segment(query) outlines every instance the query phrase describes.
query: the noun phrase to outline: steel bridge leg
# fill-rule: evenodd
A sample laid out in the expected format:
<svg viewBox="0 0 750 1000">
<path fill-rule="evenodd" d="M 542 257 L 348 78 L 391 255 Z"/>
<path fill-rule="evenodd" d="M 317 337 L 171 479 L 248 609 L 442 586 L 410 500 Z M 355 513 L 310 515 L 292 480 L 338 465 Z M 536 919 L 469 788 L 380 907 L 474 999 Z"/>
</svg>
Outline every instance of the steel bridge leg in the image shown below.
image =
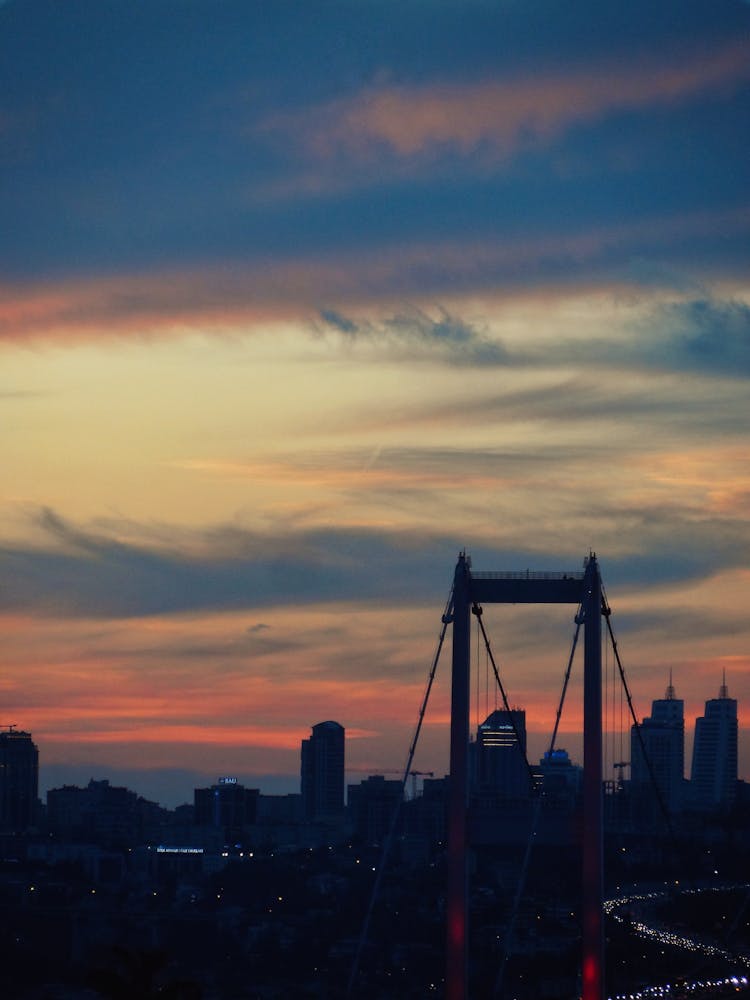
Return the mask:
<svg viewBox="0 0 750 1000">
<path fill-rule="evenodd" d="M 447 940 L 446 945 L 446 1000 L 465 1000 L 468 991 L 467 932 L 468 892 L 467 842 L 468 756 L 470 701 L 470 614 L 469 565 L 463 553 L 457 563 L 454 580 L 453 654 L 451 700 L 450 774 L 449 794 L 448 839 Z"/>
<path fill-rule="evenodd" d="M 585 627 L 584 642 L 584 774 L 583 783 L 582 944 L 582 1000 L 604 1000 L 604 941 L 602 907 L 603 895 L 603 832 L 602 760 L 601 595 L 601 582 L 596 558 L 592 555 L 589 559 L 584 580 L 583 610 Z"/>
</svg>

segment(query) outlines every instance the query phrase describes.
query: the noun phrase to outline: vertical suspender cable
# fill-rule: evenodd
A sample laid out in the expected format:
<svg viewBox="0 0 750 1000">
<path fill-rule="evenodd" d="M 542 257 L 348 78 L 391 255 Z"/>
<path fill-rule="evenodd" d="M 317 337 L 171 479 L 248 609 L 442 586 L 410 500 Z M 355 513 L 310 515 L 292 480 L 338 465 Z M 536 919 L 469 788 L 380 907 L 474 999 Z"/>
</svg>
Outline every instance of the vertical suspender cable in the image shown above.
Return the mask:
<svg viewBox="0 0 750 1000">
<path fill-rule="evenodd" d="M 493 997 L 498 998 L 501 994 L 504 973 L 515 927 L 515 923 L 524 889 L 533 843 L 535 838 L 541 811 L 543 788 L 540 788 L 535 804 L 531 828 L 522 864 L 510 917 L 506 933 L 503 954 L 494 985 Z M 552 734 L 550 740 L 548 752 L 550 758 L 555 747 L 558 730 L 572 668 L 581 625 L 583 621 L 582 607 L 580 605 L 574 621 L 576 625 Z"/>
<path fill-rule="evenodd" d="M 676 845 L 676 836 L 666 804 L 657 780 L 651 759 L 647 751 L 637 716 L 634 709 L 632 698 L 620 658 L 617 642 L 611 624 L 611 611 L 602 585 L 602 614 L 605 620 L 620 678 L 625 694 L 633 723 L 640 750 L 647 768 L 657 801 L 671 839 Z"/>
</svg>

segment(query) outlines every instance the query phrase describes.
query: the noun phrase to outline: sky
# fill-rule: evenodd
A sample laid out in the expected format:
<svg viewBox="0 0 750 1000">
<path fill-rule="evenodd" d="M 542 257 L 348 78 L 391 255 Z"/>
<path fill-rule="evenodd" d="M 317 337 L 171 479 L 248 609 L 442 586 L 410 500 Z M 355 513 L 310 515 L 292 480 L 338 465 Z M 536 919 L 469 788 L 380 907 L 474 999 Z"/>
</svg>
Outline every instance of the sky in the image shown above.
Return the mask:
<svg viewBox="0 0 750 1000">
<path fill-rule="evenodd" d="M 304 3 L 212 0 L 8 0 L 0 6 L 0 565 L 0 723 L 29 731 L 40 749 L 42 788 L 104 776 L 172 805 L 190 799 L 193 787 L 229 773 L 268 792 L 298 790 L 300 742 L 317 722 L 333 718 L 347 729 L 349 781 L 404 767 L 458 553 L 466 549 L 476 570 L 577 570 L 596 551 L 639 718 L 673 678 L 689 729 L 725 678 L 740 707 L 740 776 L 750 779 L 750 470 L 748 438 L 750 419 L 750 4 L 735 0 L 577 0 L 314 0 Z M 549 740 L 574 628 L 573 608 L 488 607 L 485 620 L 510 702 L 525 709 L 533 754 Z M 447 768 L 450 660 L 442 656 L 414 766 L 440 775 Z M 579 759 L 582 664 L 577 663 L 558 742 Z M 609 652 L 605 658 L 609 761 L 621 759 L 622 715 Z M 473 653 L 472 727 L 496 706 L 482 650 Z"/>
</svg>

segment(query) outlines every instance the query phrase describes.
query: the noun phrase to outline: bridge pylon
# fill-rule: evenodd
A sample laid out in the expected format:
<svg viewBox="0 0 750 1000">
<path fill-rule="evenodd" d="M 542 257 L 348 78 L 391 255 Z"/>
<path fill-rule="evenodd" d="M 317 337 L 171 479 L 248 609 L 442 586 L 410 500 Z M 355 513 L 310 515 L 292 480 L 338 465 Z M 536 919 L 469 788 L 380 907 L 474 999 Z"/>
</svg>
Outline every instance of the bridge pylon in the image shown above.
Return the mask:
<svg viewBox="0 0 750 1000">
<path fill-rule="evenodd" d="M 468 1000 L 468 905 L 467 824 L 469 780 L 470 648 L 470 619 L 472 604 L 503 603 L 564 603 L 579 605 L 584 627 L 584 748 L 582 902 L 582 1000 L 604 1000 L 603 869 L 603 849 L 601 644 L 602 589 L 597 560 L 593 552 L 585 561 L 583 573 L 473 573 L 469 556 L 461 552 L 455 569 L 453 596 L 453 652 L 451 686 L 450 773 L 448 831 L 448 883 L 446 945 L 446 1000 Z"/>
</svg>

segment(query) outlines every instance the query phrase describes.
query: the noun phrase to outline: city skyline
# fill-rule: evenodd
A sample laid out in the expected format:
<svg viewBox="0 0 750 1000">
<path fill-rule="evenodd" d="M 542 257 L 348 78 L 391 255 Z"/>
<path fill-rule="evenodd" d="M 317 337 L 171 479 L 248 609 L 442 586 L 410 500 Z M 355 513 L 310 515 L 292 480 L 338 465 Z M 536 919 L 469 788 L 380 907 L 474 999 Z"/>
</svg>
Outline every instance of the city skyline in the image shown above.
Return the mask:
<svg viewBox="0 0 750 1000">
<path fill-rule="evenodd" d="M 166 773 L 264 775 L 281 783 L 298 772 L 299 741 L 313 719 L 338 719 L 347 731 L 347 764 L 356 770 L 399 767 L 409 746 L 458 552 L 466 549 L 476 569 L 578 571 L 590 549 L 598 555 L 623 660 L 640 717 L 672 669 L 688 718 L 697 718 L 723 674 L 739 706 L 740 777 L 750 778 L 750 701 L 748 392 L 750 321 L 747 119 L 750 113 L 750 5 L 737 0 L 533 5 L 479 0 L 311 4 L 194 0 L 180 5 L 12 0 L 0 4 L 0 330 L 3 481 L 0 538 L 0 721 L 33 733 L 52 781 L 115 774 L 130 787 Z M 512 704 L 524 706 L 530 748 L 540 757 L 552 726 L 572 633 L 572 610 L 489 608 L 484 616 Z M 439 669 L 416 769 L 447 770 L 448 657 Z M 557 743 L 577 758 L 581 711 L 579 663 Z"/>
<path fill-rule="evenodd" d="M 644 713 L 638 718 L 650 766 L 644 762 L 635 731 L 623 713 L 623 730 L 611 726 L 612 712 L 605 706 L 603 710 L 603 777 L 604 781 L 623 780 L 651 786 L 651 769 L 660 786 L 664 806 L 671 810 L 694 806 L 699 802 L 689 791 L 691 780 L 695 785 L 695 737 L 699 728 L 706 725 L 705 712 L 715 713 L 723 698 L 731 701 L 735 729 L 734 756 L 730 769 L 736 768 L 744 750 L 742 733 L 735 728 L 739 705 L 735 699 L 729 699 L 726 677 L 722 677 L 718 699 L 708 697 L 704 703 L 704 714 L 685 718 L 683 699 L 676 698 L 671 671 L 665 697 L 652 700 L 650 717 Z M 313 731 L 298 744 L 298 770 L 287 773 L 262 774 L 237 768 L 238 761 L 226 756 L 223 776 L 207 770 L 172 768 L 160 768 L 138 771 L 115 767 L 110 769 L 91 763 L 70 767 L 45 767 L 41 758 L 39 769 L 39 792 L 42 799 L 48 790 L 64 784 L 81 785 L 91 780 L 114 779 L 114 784 L 131 782 L 138 793 L 168 808 L 173 808 L 191 799 L 193 788 L 204 780 L 247 784 L 268 795 L 300 794 L 304 798 L 305 771 L 311 768 L 310 742 L 331 728 L 339 732 L 341 759 L 334 766 L 342 772 L 334 781 L 343 793 L 344 784 L 361 780 L 364 773 L 402 779 L 403 771 L 394 758 L 365 767 L 357 764 L 344 764 L 343 737 L 346 728 L 335 721 L 329 720 L 307 725 Z M 526 734 L 525 710 L 517 705 L 511 710 L 514 720 L 511 725 L 506 711 L 496 708 L 482 722 L 481 698 L 475 698 L 471 708 L 470 736 L 473 758 L 472 767 L 482 774 L 483 745 L 496 746 L 516 743 L 515 733 L 509 731 L 513 725 L 518 728 L 530 767 L 543 764 L 549 752 L 549 734 Z M 582 767 L 582 734 L 570 734 L 561 729 L 554 749 L 576 767 Z M 674 764 L 667 761 L 676 756 L 682 764 L 682 792 L 670 788 L 668 772 L 674 771 Z M 428 774 L 432 777 L 448 776 L 447 762 L 443 769 L 430 771 L 410 770 L 409 774 Z M 525 785 L 525 765 L 514 764 L 518 772 L 511 786 Z M 624 770 L 615 761 L 629 743 L 630 755 Z M 668 736 L 666 732 L 680 720 L 679 732 Z M 735 770 L 737 780 L 748 780 Z M 713 770 L 714 765 L 708 762 L 702 766 Z"/>
</svg>

